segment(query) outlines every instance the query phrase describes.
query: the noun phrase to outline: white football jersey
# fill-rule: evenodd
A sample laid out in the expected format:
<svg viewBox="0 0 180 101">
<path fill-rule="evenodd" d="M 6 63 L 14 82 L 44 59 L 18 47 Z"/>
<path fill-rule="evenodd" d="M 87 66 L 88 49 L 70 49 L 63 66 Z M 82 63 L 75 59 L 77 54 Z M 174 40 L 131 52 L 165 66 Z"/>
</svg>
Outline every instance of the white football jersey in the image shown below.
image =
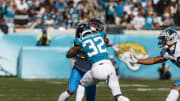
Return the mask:
<svg viewBox="0 0 180 101">
<path fill-rule="evenodd" d="M 180 67 L 180 40 L 178 40 L 174 47 L 174 49 L 170 49 L 164 48 L 161 50 L 161 56 L 162 56 L 167 59 L 169 60 L 177 66 Z"/>
</svg>

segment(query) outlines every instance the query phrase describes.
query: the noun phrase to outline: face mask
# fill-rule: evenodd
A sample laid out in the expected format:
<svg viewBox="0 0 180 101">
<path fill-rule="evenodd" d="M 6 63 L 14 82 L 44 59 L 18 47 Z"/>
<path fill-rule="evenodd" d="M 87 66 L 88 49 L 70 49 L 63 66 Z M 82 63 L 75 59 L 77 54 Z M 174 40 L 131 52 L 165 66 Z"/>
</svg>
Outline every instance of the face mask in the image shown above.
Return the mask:
<svg viewBox="0 0 180 101">
<path fill-rule="evenodd" d="M 158 37 L 159 43 L 158 41 L 159 48 L 169 48 L 165 46 L 167 46 L 166 44 L 164 47 L 164 43 L 163 45 L 165 38 L 165 37 Z"/>
<path fill-rule="evenodd" d="M 92 31 L 96 31 L 96 28 L 91 26 L 90 28 Z"/>
</svg>

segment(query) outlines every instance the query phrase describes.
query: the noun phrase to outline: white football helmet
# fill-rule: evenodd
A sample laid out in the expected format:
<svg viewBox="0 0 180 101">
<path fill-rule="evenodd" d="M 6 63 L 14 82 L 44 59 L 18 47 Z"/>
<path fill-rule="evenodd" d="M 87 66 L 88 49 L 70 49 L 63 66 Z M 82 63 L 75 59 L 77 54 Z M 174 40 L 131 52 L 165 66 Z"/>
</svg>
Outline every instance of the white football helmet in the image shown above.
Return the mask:
<svg viewBox="0 0 180 101">
<path fill-rule="evenodd" d="M 177 43 L 178 38 L 178 34 L 176 30 L 168 28 L 164 30 L 163 30 L 158 37 L 159 43 L 158 43 L 161 47 L 167 45 L 171 45 L 175 43 L 176 41 Z"/>
</svg>

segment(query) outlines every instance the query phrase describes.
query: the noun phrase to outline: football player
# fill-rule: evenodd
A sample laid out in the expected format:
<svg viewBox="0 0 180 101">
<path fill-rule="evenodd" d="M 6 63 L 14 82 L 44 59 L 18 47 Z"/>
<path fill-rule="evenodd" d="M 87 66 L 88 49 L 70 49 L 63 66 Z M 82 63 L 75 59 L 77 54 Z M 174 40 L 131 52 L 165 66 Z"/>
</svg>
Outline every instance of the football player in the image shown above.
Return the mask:
<svg viewBox="0 0 180 101">
<path fill-rule="evenodd" d="M 178 35 L 177 31 L 173 29 L 168 28 L 164 30 L 163 30 L 158 37 L 159 42 L 158 43 L 162 49 L 160 53 L 160 56 L 150 58 L 142 59 L 137 60 L 136 57 L 131 55 L 130 58 L 131 63 L 143 64 L 148 65 L 164 62 L 168 60 L 169 60 L 173 63 L 178 67 L 180 67 L 180 41 L 178 39 Z M 177 101 L 179 95 L 180 87 L 180 79 L 175 83 L 174 84 L 169 94 L 166 99 L 166 101 Z"/>
<path fill-rule="evenodd" d="M 96 18 L 93 18 L 89 20 L 88 24 L 93 34 L 94 33 L 98 33 L 96 32 L 103 33 L 104 28 L 104 24 L 100 19 Z M 94 93 L 95 93 L 96 88 L 92 88 L 88 87 L 89 88 L 85 88 L 87 89 L 85 95 L 86 93 L 86 99 L 88 99 L 92 98 L 93 94 Z M 82 99 L 84 95 L 84 92 L 83 94 L 84 88 L 81 86 L 79 86 L 76 93 L 76 99 Z M 106 42 L 108 46 L 112 46 L 112 42 L 106 37 L 105 38 Z M 78 37 L 82 37 L 81 36 L 79 36 L 83 34 L 78 34 L 77 32 L 76 37 L 80 38 Z M 95 86 L 96 85 L 92 86 L 95 87 Z M 77 100 L 80 101 L 82 100 Z M 94 96 L 93 98 L 95 98 Z"/>
<path fill-rule="evenodd" d="M 72 70 L 71 75 L 69 81 L 69 83 L 68 90 L 63 92 L 59 97 L 58 101 L 65 101 L 70 97 L 76 92 L 76 90 L 77 90 L 77 94 L 76 97 L 76 101 L 82 101 L 82 100 L 84 93 L 84 87 L 79 86 L 81 87 L 78 88 L 78 87 L 80 81 L 82 77 L 85 73 L 86 72 L 91 68 L 91 66 L 87 59 L 84 56 L 82 52 L 80 53 L 79 53 L 75 56 L 74 57 L 75 61 L 74 66 Z M 96 86 L 94 85 L 90 85 L 92 86 L 86 87 L 85 92 L 87 101 L 96 101 Z M 86 24 L 79 24 L 77 28 L 75 37 L 78 39 L 78 38 L 82 37 L 82 32 L 87 29 L 90 31 L 90 29 L 88 25 Z M 77 87 L 78 89 L 78 91 L 77 89 Z"/>
<path fill-rule="evenodd" d="M 93 33 L 89 32 L 92 30 L 84 30 L 82 33 L 82 37 L 78 39 L 75 39 L 75 46 L 69 50 L 66 56 L 67 58 L 71 58 L 75 56 L 76 56 L 76 54 L 80 52 L 84 52 L 88 60 L 92 66 L 90 70 L 87 72 L 85 74 L 81 80 L 79 86 L 87 87 L 88 86 L 96 83 L 100 81 L 106 81 L 106 82 L 108 86 L 111 90 L 112 94 L 114 97 L 116 101 L 129 101 L 128 97 L 122 96 L 122 92 L 121 92 L 117 76 L 116 75 L 115 70 L 109 58 L 107 51 L 106 41 L 106 37 L 104 33 Z"/>
</svg>

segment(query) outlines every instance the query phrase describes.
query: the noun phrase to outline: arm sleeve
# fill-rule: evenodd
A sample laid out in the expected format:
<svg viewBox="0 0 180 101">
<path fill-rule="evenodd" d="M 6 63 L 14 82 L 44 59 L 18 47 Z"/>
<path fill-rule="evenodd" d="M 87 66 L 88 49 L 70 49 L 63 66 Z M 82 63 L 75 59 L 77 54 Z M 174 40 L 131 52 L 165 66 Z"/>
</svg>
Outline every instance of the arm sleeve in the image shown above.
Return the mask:
<svg viewBox="0 0 180 101">
<path fill-rule="evenodd" d="M 106 34 L 104 32 L 100 32 L 100 33 L 104 39 L 106 36 Z"/>
<path fill-rule="evenodd" d="M 80 40 L 79 39 L 75 39 L 74 42 L 74 46 L 81 46 Z"/>
<path fill-rule="evenodd" d="M 169 54 L 166 50 L 167 49 L 162 49 L 161 53 L 160 53 L 163 58 L 170 60 L 177 60 L 177 58 Z"/>
</svg>

